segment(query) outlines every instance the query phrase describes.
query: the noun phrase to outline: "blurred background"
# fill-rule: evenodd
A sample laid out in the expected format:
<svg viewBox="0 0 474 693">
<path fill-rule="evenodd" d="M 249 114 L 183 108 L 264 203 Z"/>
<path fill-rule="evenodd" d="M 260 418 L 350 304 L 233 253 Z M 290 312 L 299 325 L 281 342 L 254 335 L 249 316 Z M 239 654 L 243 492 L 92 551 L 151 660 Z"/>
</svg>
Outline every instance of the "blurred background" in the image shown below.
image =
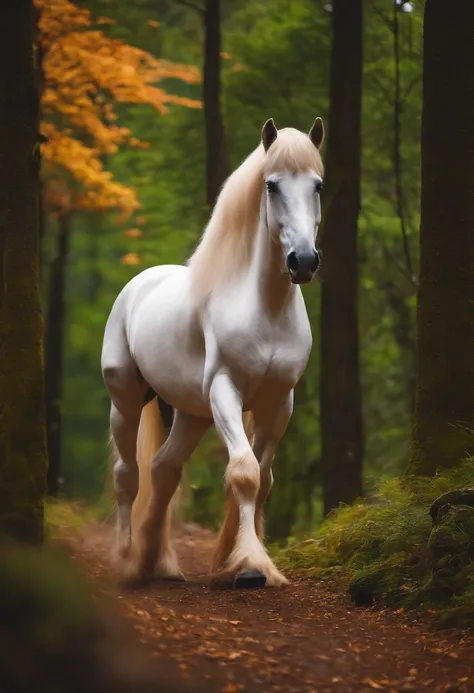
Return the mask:
<svg viewBox="0 0 474 693">
<path fill-rule="evenodd" d="M 150 265 L 186 262 L 205 226 L 216 193 L 226 176 L 258 145 L 263 122 L 273 116 L 278 127 L 292 126 L 307 132 L 317 115 L 328 121 L 332 7 L 328 0 L 77 0 L 38 0 L 43 113 L 42 133 L 49 139 L 43 146 L 41 279 L 45 326 L 46 408 L 50 466 L 48 482 L 50 495 L 83 501 L 108 513 L 112 506 L 107 448 L 109 399 L 101 378 L 100 353 L 105 323 L 116 295 L 130 278 Z M 404 473 L 413 407 L 415 295 L 420 199 L 420 141 L 423 2 L 365 1 L 362 136 L 361 204 L 358 225 L 360 375 L 363 411 L 361 437 L 366 441 L 360 471 L 366 496 L 378 481 Z M 293 420 L 279 447 L 274 467 L 276 480 L 267 508 L 267 532 L 271 541 L 279 542 L 318 526 L 323 517 L 320 406 L 320 338 L 325 328 L 320 315 L 321 281 L 303 288 L 315 343 L 307 370 L 297 389 Z M 186 470 L 185 514 L 188 520 L 216 529 L 221 516 L 226 453 L 212 431 L 196 451 Z M 352 61 L 349 46 L 342 60 Z"/>
</svg>

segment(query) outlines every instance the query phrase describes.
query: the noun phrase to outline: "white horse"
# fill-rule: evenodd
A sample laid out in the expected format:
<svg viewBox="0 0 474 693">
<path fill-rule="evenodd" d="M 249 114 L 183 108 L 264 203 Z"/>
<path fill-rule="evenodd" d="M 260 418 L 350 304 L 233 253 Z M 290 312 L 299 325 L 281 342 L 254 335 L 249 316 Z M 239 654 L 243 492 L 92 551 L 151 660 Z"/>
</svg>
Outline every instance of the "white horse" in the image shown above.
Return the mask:
<svg viewBox="0 0 474 693">
<path fill-rule="evenodd" d="M 159 266 L 145 270 L 130 281 L 115 300 L 105 331 L 102 356 L 103 377 L 111 399 L 111 435 L 115 450 L 114 483 L 118 508 L 117 533 L 121 580 L 132 585 L 156 578 L 183 579 L 169 536 L 169 504 L 179 486 L 183 466 L 213 421 L 227 448 L 229 459 L 225 474 L 227 509 L 212 567 L 216 585 L 254 584 L 278 586 L 288 582 L 271 560 L 262 543 L 262 509 L 273 483 L 272 464 L 276 448 L 288 425 L 293 410 L 293 389 L 306 368 L 312 344 L 310 326 L 300 286 L 312 280 L 320 262 L 315 240 L 321 218 L 320 192 L 322 188 L 323 166 L 319 150 L 324 137 L 323 122 L 317 118 L 308 135 L 289 128 L 278 131 L 271 118 L 263 127 L 261 144 L 225 182 L 205 232 L 187 266 Z M 175 410 L 170 434 L 165 441 L 156 398 L 144 405 L 150 388 Z M 251 413 L 253 436 L 248 436 L 243 411 Z"/>
</svg>

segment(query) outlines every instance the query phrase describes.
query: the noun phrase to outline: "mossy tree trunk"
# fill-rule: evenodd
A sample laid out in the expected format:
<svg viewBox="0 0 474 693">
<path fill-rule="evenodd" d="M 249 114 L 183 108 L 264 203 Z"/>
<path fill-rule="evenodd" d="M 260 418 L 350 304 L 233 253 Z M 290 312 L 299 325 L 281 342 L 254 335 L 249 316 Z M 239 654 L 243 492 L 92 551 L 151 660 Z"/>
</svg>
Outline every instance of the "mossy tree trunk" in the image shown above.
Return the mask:
<svg viewBox="0 0 474 693">
<path fill-rule="evenodd" d="M 0 158 L 0 447 L 0 531 L 19 539 L 35 542 L 41 541 L 43 533 L 43 497 L 45 485 L 46 467 L 42 358 L 42 321 L 40 309 L 38 267 L 39 245 L 38 222 L 38 186 L 40 161 L 38 139 L 39 102 L 35 79 L 33 51 L 34 17 L 32 0 L 16 0 L 0 4 Z"/>
<path fill-rule="evenodd" d="M 440 0 L 427 0 L 425 9 L 422 131 L 422 184 L 419 275 L 417 321 L 418 337 L 416 402 L 409 474 L 433 475 L 437 469 L 452 466 L 467 454 L 474 455 L 474 82 L 474 3 L 470 0 L 447 2 Z"/>
<path fill-rule="evenodd" d="M 47 444 L 49 463 L 47 479 L 47 491 L 50 496 L 57 496 L 59 491 L 59 484 L 61 469 L 61 434 L 62 428 L 61 405 L 63 374 L 63 337 L 65 317 L 66 275 L 67 270 L 70 238 L 70 214 L 63 214 L 59 217 L 57 234 L 56 255 L 51 266 L 45 344 L 45 386 L 47 437 Z"/>
<path fill-rule="evenodd" d="M 204 30 L 205 34 L 204 45 L 203 92 L 206 144 L 206 195 L 208 207 L 212 208 L 222 185 L 229 173 L 229 168 L 224 125 L 221 106 L 221 38 L 220 0 L 206 0 L 204 14 Z"/>
<path fill-rule="evenodd" d="M 323 271 L 321 317 L 321 379 L 320 383 L 321 425 L 321 454 L 323 470 L 324 512 L 328 513 L 341 502 L 352 502 L 362 491 L 363 431 L 359 358 L 358 313 L 358 262 L 357 239 L 360 202 L 362 55 L 363 0 L 333 0 L 333 35 L 330 78 L 329 130 L 326 157 L 326 178 L 323 202 L 323 226 L 321 230 L 321 243 L 323 251 Z"/>
</svg>

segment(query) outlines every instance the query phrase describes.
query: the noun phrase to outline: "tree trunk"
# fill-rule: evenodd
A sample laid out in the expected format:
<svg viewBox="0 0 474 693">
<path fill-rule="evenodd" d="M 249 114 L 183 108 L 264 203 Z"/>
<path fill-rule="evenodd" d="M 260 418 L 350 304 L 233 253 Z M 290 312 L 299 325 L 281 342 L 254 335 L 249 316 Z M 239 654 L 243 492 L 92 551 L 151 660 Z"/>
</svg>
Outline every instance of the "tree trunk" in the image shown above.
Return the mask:
<svg viewBox="0 0 474 693">
<path fill-rule="evenodd" d="M 221 109 L 221 81 L 220 76 L 221 56 L 220 0 L 206 0 L 204 16 L 205 43 L 204 48 L 203 93 L 206 143 L 206 188 L 207 204 L 212 208 L 222 185 L 229 174 L 229 167 L 225 136 L 225 131 Z"/>
<path fill-rule="evenodd" d="M 359 362 L 358 312 L 358 264 L 357 239 L 360 198 L 362 52 L 362 33 L 363 17 L 362 0 L 333 0 L 333 38 L 330 80 L 329 131 L 326 159 L 326 179 L 323 206 L 323 224 L 321 238 L 323 253 L 323 269 L 321 320 L 321 370 L 320 393 L 321 415 L 321 453 L 323 472 L 324 512 L 328 513 L 341 502 L 352 502 L 362 491 L 363 432 Z"/>
<path fill-rule="evenodd" d="M 44 48 L 40 41 L 39 23 L 41 16 L 41 10 L 36 6 L 34 6 L 34 14 L 35 26 L 34 36 L 35 46 L 34 75 L 35 83 L 39 105 L 38 116 L 38 125 L 41 121 L 42 117 L 41 101 L 44 91 L 45 78 L 43 65 L 44 61 Z M 44 204 L 44 187 L 40 176 L 38 197 L 39 201 L 38 217 L 39 247 L 39 264 L 40 280 L 42 279 L 43 261 L 43 245 L 46 227 L 46 218 Z"/>
<path fill-rule="evenodd" d="M 61 404 L 63 373 L 63 339 L 65 312 L 66 275 L 70 236 L 70 216 L 66 214 L 59 217 L 56 254 L 51 267 L 45 346 L 45 385 L 46 405 L 47 441 L 49 464 L 47 480 L 47 491 L 50 496 L 58 496 L 61 465 Z"/>
<path fill-rule="evenodd" d="M 434 475 L 437 469 L 450 467 L 467 455 L 474 455 L 474 148 L 474 2 L 463 0 L 452 3 L 441 0 L 427 0 L 425 9 L 422 130 L 422 188 L 420 242 L 420 266 L 417 315 L 418 343 L 416 405 L 409 473 L 422 475 Z"/>
<path fill-rule="evenodd" d="M 32 0 L 17 0 L 0 4 L 0 158 L 0 452 L 0 531 L 15 538 L 32 542 L 41 542 L 43 535 L 43 499 L 46 469 L 42 358 L 42 319 L 40 309 L 38 264 L 39 248 L 38 225 L 38 188 L 40 157 L 38 141 L 39 102 L 35 82 L 33 50 L 34 16 Z"/>
</svg>

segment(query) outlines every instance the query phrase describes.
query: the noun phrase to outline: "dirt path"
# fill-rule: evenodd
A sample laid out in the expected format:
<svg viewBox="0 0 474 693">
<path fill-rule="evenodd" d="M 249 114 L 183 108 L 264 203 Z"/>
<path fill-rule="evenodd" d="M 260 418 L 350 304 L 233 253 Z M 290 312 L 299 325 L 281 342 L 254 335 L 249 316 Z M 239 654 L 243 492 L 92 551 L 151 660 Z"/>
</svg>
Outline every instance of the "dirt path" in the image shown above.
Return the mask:
<svg viewBox="0 0 474 693">
<path fill-rule="evenodd" d="M 178 549 L 188 582 L 184 584 L 157 583 L 148 589 L 138 592 L 121 592 L 115 585 L 107 564 L 108 549 L 111 540 L 109 527 L 89 527 L 81 537 L 67 538 L 73 548 L 74 556 L 95 586 L 95 592 L 106 597 L 130 619 L 141 641 L 163 665 L 163 670 L 189 684 L 189 690 L 226 693 L 255 692 L 315 693 L 382 690 L 391 691 L 423 691 L 439 693 L 474 693 L 474 636 L 459 632 L 439 632 L 429 624 L 406 614 L 352 607 L 344 595 L 334 593 L 327 584 L 291 575 L 291 586 L 280 590 L 224 591 L 209 590 L 206 573 L 214 538 L 210 532 L 190 529 L 179 538 Z"/>
</svg>

